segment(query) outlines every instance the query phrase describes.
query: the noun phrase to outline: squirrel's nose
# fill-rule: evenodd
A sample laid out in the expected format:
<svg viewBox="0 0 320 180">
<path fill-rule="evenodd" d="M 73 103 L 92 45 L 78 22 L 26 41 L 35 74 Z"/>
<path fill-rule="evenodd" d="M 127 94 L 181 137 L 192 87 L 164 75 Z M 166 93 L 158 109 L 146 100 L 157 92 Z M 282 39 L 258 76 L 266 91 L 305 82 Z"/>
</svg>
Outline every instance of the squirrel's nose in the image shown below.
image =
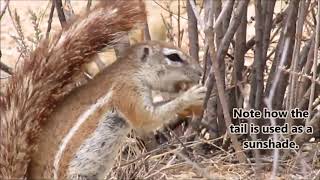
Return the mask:
<svg viewBox="0 0 320 180">
<path fill-rule="evenodd" d="M 199 74 L 200 78 L 203 74 L 203 71 L 201 67 L 202 66 L 196 66 L 195 68 L 198 76 Z"/>
</svg>

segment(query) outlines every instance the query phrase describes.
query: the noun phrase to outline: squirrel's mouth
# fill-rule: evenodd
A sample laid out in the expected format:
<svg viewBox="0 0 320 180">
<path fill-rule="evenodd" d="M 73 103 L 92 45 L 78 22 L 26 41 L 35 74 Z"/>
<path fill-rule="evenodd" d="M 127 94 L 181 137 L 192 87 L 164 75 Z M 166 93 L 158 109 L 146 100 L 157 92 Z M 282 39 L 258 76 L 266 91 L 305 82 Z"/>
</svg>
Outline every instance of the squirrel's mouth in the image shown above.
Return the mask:
<svg viewBox="0 0 320 180">
<path fill-rule="evenodd" d="M 175 91 L 175 92 L 179 93 L 177 92 L 187 91 L 188 89 L 196 84 L 195 82 L 187 81 L 179 81 L 181 82 L 177 82 L 174 87 Z"/>
<path fill-rule="evenodd" d="M 164 93 L 168 93 L 179 94 L 186 91 L 193 86 L 197 84 L 198 83 L 190 80 L 182 80 L 180 81 L 175 81 L 173 84 L 172 82 L 168 83 L 170 85 L 162 86 L 160 84 L 160 88 L 153 89 L 154 91 L 158 91 Z"/>
</svg>

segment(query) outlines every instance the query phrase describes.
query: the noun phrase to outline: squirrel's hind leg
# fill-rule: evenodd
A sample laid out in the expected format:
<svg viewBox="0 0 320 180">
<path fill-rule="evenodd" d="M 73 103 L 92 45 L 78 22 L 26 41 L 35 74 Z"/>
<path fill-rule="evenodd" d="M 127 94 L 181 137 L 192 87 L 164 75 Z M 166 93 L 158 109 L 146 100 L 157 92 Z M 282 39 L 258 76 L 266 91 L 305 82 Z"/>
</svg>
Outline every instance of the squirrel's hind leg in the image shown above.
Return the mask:
<svg viewBox="0 0 320 180">
<path fill-rule="evenodd" d="M 100 121 L 98 126 L 91 136 L 87 139 L 83 143 L 78 150 L 69 165 L 68 174 L 67 172 L 68 179 L 87 180 L 104 179 L 109 172 L 112 167 L 117 156 L 121 146 L 126 136 L 130 131 L 130 127 L 126 120 L 119 116 L 117 112 L 108 111 L 104 116 L 102 120 Z"/>
</svg>

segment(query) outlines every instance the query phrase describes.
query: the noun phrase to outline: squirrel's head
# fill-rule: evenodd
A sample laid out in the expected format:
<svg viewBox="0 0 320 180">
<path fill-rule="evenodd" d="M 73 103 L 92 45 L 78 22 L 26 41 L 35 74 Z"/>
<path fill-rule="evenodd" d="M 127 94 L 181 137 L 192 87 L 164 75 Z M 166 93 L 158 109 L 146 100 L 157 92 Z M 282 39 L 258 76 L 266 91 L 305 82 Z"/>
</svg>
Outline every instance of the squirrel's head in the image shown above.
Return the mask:
<svg viewBox="0 0 320 180">
<path fill-rule="evenodd" d="M 198 62 L 185 53 L 180 49 L 173 46 L 169 44 L 161 42 L 150 41 L 143 43 L 137 44 L 132 47 L 129 54 L 136 56 L 129 59 L 134 59 L 140 61 L 140 67 L 138 73 L 143 78 L 139 78 L 148 86 L 153 90 L 159 90 L 163 92 L 177 92 L 181 90 L 185 90 L 192 85 L 197 84 L 199 81 L 203 72 Z"/>
</svg>

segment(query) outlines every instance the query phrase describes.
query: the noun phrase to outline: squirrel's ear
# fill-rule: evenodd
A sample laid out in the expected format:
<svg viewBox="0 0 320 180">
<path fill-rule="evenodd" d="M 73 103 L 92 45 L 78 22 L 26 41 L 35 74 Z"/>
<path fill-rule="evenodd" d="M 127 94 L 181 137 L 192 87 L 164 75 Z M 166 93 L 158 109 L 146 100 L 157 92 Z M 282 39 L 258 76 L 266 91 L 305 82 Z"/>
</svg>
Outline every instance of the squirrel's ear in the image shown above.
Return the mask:
<svg viewBox="0 0 320 180">
<path fill-rule="evenodd" d="M 148 58 L 152 52 L 152 49 L 150 47 L 146 46 L 145 46 L 143 47 L 142 48 L 140 54 L 141 60 L 142 62 L 146 62 Z"/>
</svg>

